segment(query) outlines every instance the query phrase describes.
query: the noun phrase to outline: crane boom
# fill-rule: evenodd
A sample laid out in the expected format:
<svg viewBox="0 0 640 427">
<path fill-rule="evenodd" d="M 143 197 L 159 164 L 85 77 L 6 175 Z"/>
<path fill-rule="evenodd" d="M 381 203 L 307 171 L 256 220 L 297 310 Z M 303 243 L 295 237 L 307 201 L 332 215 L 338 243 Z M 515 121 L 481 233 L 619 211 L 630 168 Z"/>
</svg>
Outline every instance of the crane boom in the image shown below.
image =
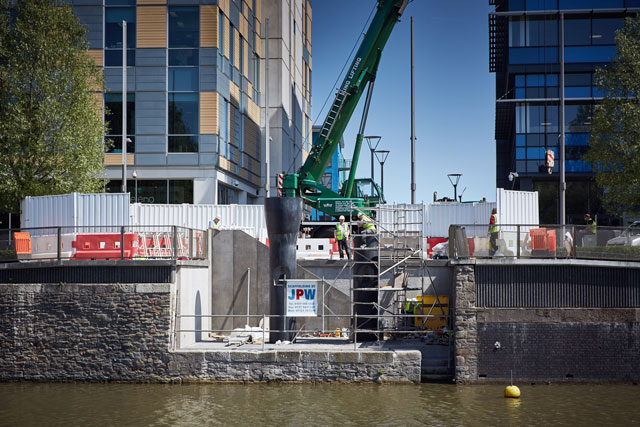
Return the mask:
<svg viewBox="0 0 640 427">
<path fill-rule="evenodd" d="M 297 174 L 289 174 L 284 177 L 283 193 L 284 197 L 302 197 L 305 203 L 331 215 L 350 214 L 350 212 L 344 212 L 345 203 L 335 203 L 354 201 L 356 205 L 364 206 L 365 200 L 356 196 L 353 191 L 354 171 L 350 172 L 349 181 L 343 188 L 343 194 L 339 194 L 321 185 L 322 178 L 364 91 L 374 80 L 382 52 L 391 33 L 410 0 L 378 0 L 377 11 L 352 62 L 329 110 L 316 141 L 306 160 Z M 357 165 L 362 139 L 360 135 L 351 161 Z"/>
</svg>

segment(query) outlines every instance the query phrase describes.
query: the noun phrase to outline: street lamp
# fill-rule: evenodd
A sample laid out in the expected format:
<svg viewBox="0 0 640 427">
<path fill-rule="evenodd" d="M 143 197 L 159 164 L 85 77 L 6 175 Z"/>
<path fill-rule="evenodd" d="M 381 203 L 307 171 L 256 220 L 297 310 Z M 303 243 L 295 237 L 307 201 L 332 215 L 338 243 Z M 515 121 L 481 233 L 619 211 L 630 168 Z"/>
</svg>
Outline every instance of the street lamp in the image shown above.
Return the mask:
<svg viewBox="0 0 640 427">
<path fill-rule="evenodd" d="M 452 173 L 454 174 L 447 174 L 448 178 L 453 186 L 454 188 L 454 201 L 457 201 L 457 185 L 462 175 L 463 174 L 456 173 Z"/>
<path fill-rule="evenodd" d="M 384 164 L 390 152 L 389 150 L 378 150 L 374 152 L 377 159 L 380 164 L 381 170 L 381 187 L 383 195 L 384 193 Z"/>
<path fill-rule="evenodd" d="M 381 139 L 381 136 L 366 136 L 364 137 L 367 141 L 367 143 L 371 153 L 371 179 L 374 180 L 374 154 Z"/>
</svg>

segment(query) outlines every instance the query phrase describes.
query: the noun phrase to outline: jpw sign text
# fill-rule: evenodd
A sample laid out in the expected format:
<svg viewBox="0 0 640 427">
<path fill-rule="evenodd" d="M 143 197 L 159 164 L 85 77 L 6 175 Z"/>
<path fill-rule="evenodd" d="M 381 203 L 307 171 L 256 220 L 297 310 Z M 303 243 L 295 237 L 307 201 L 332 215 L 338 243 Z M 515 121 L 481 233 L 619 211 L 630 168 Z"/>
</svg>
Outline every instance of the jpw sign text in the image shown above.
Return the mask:
<svg viewBox="0 0 640 427">
<path fill-rule="evenodd" d="M 289 317 L 313 317 L 317 316 L 317 282 L 303 281 L 293 281 L 287 281 L 286 299 L 287 315 Z"/>
</svg>

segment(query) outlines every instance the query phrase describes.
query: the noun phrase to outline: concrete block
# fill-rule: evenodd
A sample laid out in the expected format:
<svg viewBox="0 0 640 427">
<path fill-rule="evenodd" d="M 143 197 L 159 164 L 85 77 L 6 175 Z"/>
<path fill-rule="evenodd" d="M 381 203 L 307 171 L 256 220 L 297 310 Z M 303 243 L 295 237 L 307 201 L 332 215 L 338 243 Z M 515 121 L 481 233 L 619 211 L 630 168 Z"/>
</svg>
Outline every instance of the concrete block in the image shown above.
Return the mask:
<svg viewBox="0 0 640 427">
<path fill-rule="evenodd" d="M 205 354 L 205 361 L 208 362 L 228 362 L 231 360 L 230 351 L 207 351 Z"/>
<path fill-rule="evenodd" d="M 367 364 L 380 364 L 393 363 L 394 353 L 392 352 L 360 352 L 359 355 L 360 355 L 359 362 Z"/>
<path fill-rule="evenodd" d="M 135 293 L 170 293 L 170 284 L 135 284 Z"/>
<path fill-rule="evenodd" d="M 327 351 L 302 351 L 301 354 L 301 362 L 329 362 L 329 355 Z"/>
<path fill-rule="evenodd" d="M 354 363 L 354 364 L 359 362 L 359 353 L 354 351 L 346 352 L 341 351 L 339 352 L 329 352 L 328 354 L 329 362 L 332 363 Z"/>
<path fill-rule="evenodd" d="M 294 350 L 287 350 L 283 351 L 276 351 L 276 358 L 277 362 L 284 363 L 296 363 L 300 362 L 301 358 L 301 352 Z"/>
</svg>

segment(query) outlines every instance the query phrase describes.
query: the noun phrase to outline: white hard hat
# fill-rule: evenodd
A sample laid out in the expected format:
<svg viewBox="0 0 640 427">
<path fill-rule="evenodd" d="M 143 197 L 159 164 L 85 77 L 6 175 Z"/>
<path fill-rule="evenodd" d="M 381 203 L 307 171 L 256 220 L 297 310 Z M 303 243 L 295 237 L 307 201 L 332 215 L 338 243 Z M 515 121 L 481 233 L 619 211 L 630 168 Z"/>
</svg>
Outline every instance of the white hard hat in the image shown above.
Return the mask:
<svg viewBox="0 0 640 427">
<path fill-rule="evenodd" d="M 344 215 L 340 215 L 339 218 L 339 220 L 345 220 L 345 219 Z"/>
<path fill-rule="evenodd" d="M 358 215 L 358 217 L 363 217 L 364 215 L 364 213 L 363 212 L 359 212 Z"/>
</svg>

